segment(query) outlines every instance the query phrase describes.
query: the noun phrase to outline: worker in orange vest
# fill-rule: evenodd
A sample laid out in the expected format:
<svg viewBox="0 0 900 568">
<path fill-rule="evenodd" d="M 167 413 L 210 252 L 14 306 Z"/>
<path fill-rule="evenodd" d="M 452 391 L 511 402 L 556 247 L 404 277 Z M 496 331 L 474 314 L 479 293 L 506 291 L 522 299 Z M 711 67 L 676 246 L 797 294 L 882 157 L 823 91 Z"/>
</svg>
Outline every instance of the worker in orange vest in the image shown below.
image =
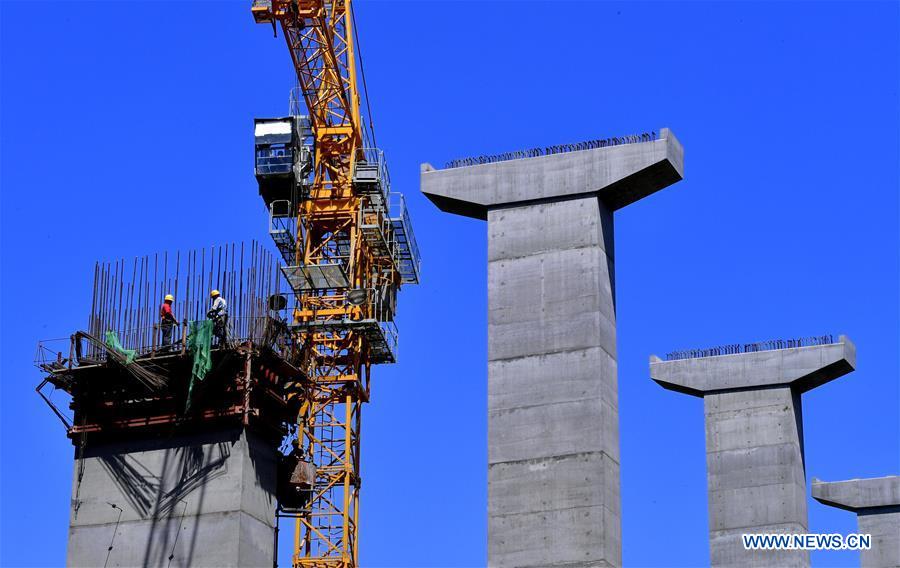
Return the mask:
<svg viewBox="0 0 900 568">
<path fill-rule="evenodd" d="M 171 294 L 167 294 L 164 299 L 159 311 L 160 323 L 160 327 L 162 334 L 161 351 L 167 351 L 171 349 L 173 342 L 173 332 L 174 326 L 178 325 L 177 321 L 172 310 L 172 305 L 174 298 Z"/>
</svg>

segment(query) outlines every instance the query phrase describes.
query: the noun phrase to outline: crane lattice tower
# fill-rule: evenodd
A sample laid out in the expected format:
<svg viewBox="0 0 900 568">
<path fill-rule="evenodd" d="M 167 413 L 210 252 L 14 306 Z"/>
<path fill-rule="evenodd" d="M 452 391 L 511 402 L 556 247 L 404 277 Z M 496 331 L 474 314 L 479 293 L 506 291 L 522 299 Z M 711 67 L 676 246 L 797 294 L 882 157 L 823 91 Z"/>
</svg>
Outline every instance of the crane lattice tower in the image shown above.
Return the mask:
<svg viewBox="0 0 900 568">
<path fill-rule="evenodd" d="M 361 404 L 369 401 L 372 365 L 395 362 L 397 334 L 394 322 L 397 294 L 402 284 L 419 282 L 419 256 L 402 195 L 392 192 L 383 153 L 374 146 L 374 130 L 364 128 L 360 105 L 351 0 L 333 2 L 318 0 L 256 0 L 251 9 L 256 22 L 271 24 L 276 34 L 279 26 L 288 47 L 299 84 L 289 117 L 255 121 L 256 176 L 270 215 L 270 232 L 287 266 L 282 267 L 295 298 L 291 326 L 297 337 L 297 365 L 302 377 L 291 385 L 288 396 L 298 408 L 297 435 L 302 464 L 292 481 L 307 480 L 307 491 L 279 503 L 282 513 L 296 518 L 293 566 L 357 566 Z M 309 116 L 300 116 L 301 99 Z"/>
</svg>

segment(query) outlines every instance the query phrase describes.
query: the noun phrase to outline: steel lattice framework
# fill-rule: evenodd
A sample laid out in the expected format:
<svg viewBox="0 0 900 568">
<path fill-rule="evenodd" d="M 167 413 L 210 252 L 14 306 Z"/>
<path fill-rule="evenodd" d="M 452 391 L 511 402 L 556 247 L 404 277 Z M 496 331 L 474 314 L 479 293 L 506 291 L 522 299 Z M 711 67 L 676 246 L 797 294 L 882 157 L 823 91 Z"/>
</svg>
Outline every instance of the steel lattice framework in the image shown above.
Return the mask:
<svg viewBox="0 0 900 568">
<path fill-rule="evenodd" d="M 297 205 L 296 263 L 304 268 L 340 264 L 349 281 L 347 287 L 299 291 L 292 319 L 302 350 L 298 364 L 306 376 L 289 396 L 299 402 L 298 433 L 302 451 L 316 466 L 316 476 L 308 508 L 296 514 L 293 566 L 297 567 L 358 566 L 358 519 L 361 404 L 368 401 L 371 364 L 381 362 L 374 354 L 379 322 L 384 320 L 384 297 L 393 301 L 403 279 L 395 253 L 380 244 L 365 227 L 392 227 L 385 207 L 371 207 L 371 198 L 353 186 L 354 167 L 366 138 L 361 123 L 350 1 L 294 0 L 257 0 L 252 7 L 256 21 L 282 28 L 309 115 L 315 142 L 315 159 L 309 196 Z M 381 293 L 350 301 L 350 292 L 377 291 Z"/>
</svg>

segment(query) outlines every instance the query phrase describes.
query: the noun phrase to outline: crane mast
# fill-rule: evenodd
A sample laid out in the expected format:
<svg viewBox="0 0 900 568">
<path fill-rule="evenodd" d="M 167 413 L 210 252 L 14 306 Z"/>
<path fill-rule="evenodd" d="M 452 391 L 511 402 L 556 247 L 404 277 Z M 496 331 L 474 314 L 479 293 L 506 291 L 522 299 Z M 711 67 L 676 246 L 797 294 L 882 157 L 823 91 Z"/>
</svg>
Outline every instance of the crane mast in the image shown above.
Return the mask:
<svg viewBox="0 0 900 568">
<path fill-rule="evenodd" d="M 394 324 L 397 291 L 403 283 L 418 283 L 419 255 L 401 194 L 392 194 L 383 153 L 370 146 L 361 118 L 351 0 L 255 0 L 251 8 L 255 21 L 282 28 L 309 118 L 294 116 L 285 119 L 257 120 L 256 171 L 261 193 L 270 211 L 270 231 L 286 263 L 282 269 L 295 297 L 291 327 L 297 339 L 296 364 L 302 375 L 288 390 L 288 397 L 298 409 L 296 450 L 307 466 L 303 496 L 292 503 L 279 503 L 279 510 L 296 519 L 293 563 L 295 567 L 358 567 L 361 409 L 370 396 L 370 373 L 373 364 L 395 362 L 397 333 Z M 292 235 L 285 224 L 295 221 Z"/>
</svg>

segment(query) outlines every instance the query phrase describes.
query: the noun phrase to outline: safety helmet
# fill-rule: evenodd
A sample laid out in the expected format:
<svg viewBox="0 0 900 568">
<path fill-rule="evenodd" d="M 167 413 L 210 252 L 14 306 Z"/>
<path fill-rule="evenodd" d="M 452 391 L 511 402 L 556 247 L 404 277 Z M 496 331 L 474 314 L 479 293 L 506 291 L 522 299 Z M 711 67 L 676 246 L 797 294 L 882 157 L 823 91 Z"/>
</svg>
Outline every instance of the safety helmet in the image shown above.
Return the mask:
<svg viewBox="0 0 900 568">
<path fill-rule="evenodd" d="M 215 289 L 210 292 L 210 297 L 214 298 L 220 295 L 220 292 L 217 290 Z"/>
<path fill-rule="evenodd" d="M 170 294 L 166 294 L 164 298 L 165 301 L 174 301 L 174 296 Z"/>
</svg>

